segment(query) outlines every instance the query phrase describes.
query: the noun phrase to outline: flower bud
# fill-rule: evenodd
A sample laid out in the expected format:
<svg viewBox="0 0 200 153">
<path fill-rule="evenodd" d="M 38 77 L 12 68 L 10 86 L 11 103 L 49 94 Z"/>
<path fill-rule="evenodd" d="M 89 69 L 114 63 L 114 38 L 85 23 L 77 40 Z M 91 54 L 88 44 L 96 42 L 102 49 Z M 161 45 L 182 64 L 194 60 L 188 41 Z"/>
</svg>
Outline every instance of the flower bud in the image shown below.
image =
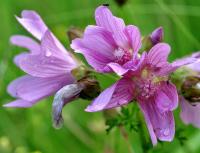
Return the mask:
<svg viewBox="0 0 200 153">
<path fill-rule="evenodd" d="M 83 35 L 83 31 L 81 29 L 74 27 L 72 27 L 68 29 L 67 34 L 68 38 L 70 42 L 74 39 L 77 38 L 81 38 Z"/>
<path fill-rule="evenodd" d="M 186 99 L 190 102 L 192 103 L 199 102 L 200 100 L 200 77 L 196 76 L 187 76 L 181 87 L 181 91 L 183 95 L 185 98 Z"/>
<path fill-rule="evenodd" d="M 164 37 L 163 29 L 164 28 L 160 27 L 156 29 L 151 33 L 150 37 L 153 45 L 154 45 L 163 41 L 163 35 Z"/>
<path fill-rule="evenodd" d="M 115 0 L 115 2 L 119 5 L 117 6 L 121 6 L 125 5 L 128 0 Z"/>
<path fill-rule="evenodd" d="M 86 76 L 88 77 L 85 77 L 79 80 L 78 83 L 79 85 L 83 86 L 83 89 L 80 94 L 80 98 L 84 99 L 91 100 L 98 96 L 100 93 L 100 86 L 98 82 L 95 78 L 90 77 Z"/>
</svg>

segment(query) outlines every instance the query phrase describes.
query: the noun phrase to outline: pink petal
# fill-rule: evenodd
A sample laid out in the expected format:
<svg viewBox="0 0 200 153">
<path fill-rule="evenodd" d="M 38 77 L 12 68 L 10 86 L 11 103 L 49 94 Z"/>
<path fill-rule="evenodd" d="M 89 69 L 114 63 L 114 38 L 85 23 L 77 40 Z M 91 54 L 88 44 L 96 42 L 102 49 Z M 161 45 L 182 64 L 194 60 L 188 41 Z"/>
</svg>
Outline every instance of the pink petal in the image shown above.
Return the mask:
<svg viewBox="0 0 200 153">
<path fill-rule="evenodd" d="M 148 54 L 148 62 L 152 65 L 158 67 L 162 67 L 166 65 L 168 56 L 170 52 L 170 46 L 168 44 L 164 43 L 159 43 L 157 44 L 151 48 L 151 49 Z"/>
<path fill-rule="evenodd" d="M 70 65 L 67 61 L 64 61 L 53 56 L 48 56 L 50 57 L 39 55 L 32 55 L 26 54 L 28 55 L 24 55 L 24 57 L 20 60 L 19 65 L 22 70 L 31 75 L 37 77 L 53 77 L 65 74 L 69 72 L 74 68 L 75 68 L 74 65 Z"/>
<path fill-rule="evenodd" d="M 12 36 L 10 39 L 11 43 L 18 46 L 25 48 L 27 48 L 31 53 L 36 54 L 40 53 L 40 46 L 37 42 L 30 38 L 26 36 L 18 35 L 14 35 L 16 36 Z"/>
<path fill-rule="evenodd" d="M 121 76 L 125 74 L 130 70 L 128 69 L 126 69 L 122 67 L 122 66 L 117 63 L 109 63 L 108 65 L 117 75 Z"/>
<path fill-rule="evenodd" d="M 92 35 L 86 38 L 80 39 L 79 38 L 72 41 L 71 47 L 76 51 L 74 52 L 82 53 L 86 59 L 89 64 L 96 70 L 102 72 L 104 68 L 105 68 L 107 64 L 115 60 L 113 53 L 115 49 L 112 45 L 105 41 L 103 37 L 100 36 L 102 35 Z"/>
<path fill-rule="evenodd" d="M 131 46 L 131 47 L 133 50 L 133 56 L 137 56 L 138 52 L 141 47 L 142 44 L 141 35 L 139 30 L 136 26 L 130 25 L 125 28 L 125 32 L 127 33 Z"/>
<path fill-rule="evenodd" d="M 41 40 L 42 37 L 47 29 L 47 27 L 39 15 L 34 11 L 32 11 L 24 10 L 22 13 L 22 18 L 16 17 L 17 19 L 27 31 L 28 31 L 39 40 Z"/>
<path fill-rule="evenodd" d="M 12 82 L 11 83 L 8 87 L 8 91 L 12 96 L 16 97 L 29 101 L 34 101 L 36 102 L 45 97 L 49 96 L 54 93 L 65 85 L 70 84 L 74 82 L 74 78 L 69 74 L 67 76 L 67 74 L 65 75 L 56 77 L 48 78 L 39 78 L 26 75 Z"/>
<path fill-rule="evenodd" d="M 14 57 L 14 62 L 18 67 L 20 62 L 20 61 L 24 59 L 24 57 L 25 59 L 27 55 L 28 55 L 30 54 L 26 52 L 22 52 L 24 53 L 19 54 Z"/>
<path fill-rule="evenodd" d="M 90 26 L 87 26 L 84 32 L 84 37 L 86 38 L 92 35 L 97 35 L 103 39 L 112 46 L 114 47 L 112 48 L 117 48 L 117 46 L 115 42 L 115 41 L 112 36 L 112 33 L 108 31 L 104 28 L 103 27 L 88 25 Z"/>
<path fill-rule="evenodd" d="M 153 99 L 150 100 L 141 102 L 139 102 L 139 103 L 144 115 L 149 132 L 152 140 L 153 145 L 156 145 L 157 141 L 156 136 L 159 140 L 164 141 L 172 141 L 174 137 L 175 131 L 175 127 L 173 114 L 171 111 L 167 111 L 162 113 L 156 105 Z"/>
<path fill-rule="evenodd" d="M 118 45 L 119 46 L 125 49 L 126 48 L 130 47 L 129 46 L 127 38 L 124 32 L 125 25 L 124 21 L 120 18 L 118 18 L 112 15 L 111 11 L 105 6 L 101 6 L 97 8 L 95 12 L 95 17 L 97 26 L 103 27 L 104 28 L 109 31 L 113 33 L 115 35 L 113 35 L 115 40 Z"/>
<path fill-rule="evenodd" d="M 34 104 L 32 102 L 21 99 L 17 99 L 17 100 L 11 102 L 3 105 L 5 107 L 16 107 L 25 108 L 30 107 Z"/>
<path fill-rule="evenodd" d="M 72 56 L 63 46 L 49 30 L 47 30 L 42 38 L 41 42 L 41 46 L 42 54 L 48 57 L 53 56 L 66 62 L 67 63 L 68 63 L 67 65 L 77 66 L 78 65 L 76 61 Z"/>
<path fill-rule="evenodd" d="M 177 90 L 175 85 L 169 82 L 163 82 L 161 85 L 161 86 L 157 92 L 157 95 L 155 100 L 157 107 L 162 111 L 160 112 L 171 111 L 177 108 L 178 106 L 178 95 Z"/>
<path fill-rule="evenodd" d="M 191 124 L 196 127 L 199 128 L 200 128 L 200 103 L 198 102 L 192 105 L 192 104 L 187 101 L 187 100 L 182 97 L 180 99 L 180 103 L 181 109 L 180 116 L 184 123 L 187 124 Z"/>
<path fill-rule="evenodd" d="M 117 82 L 110 87 L 105 90 L 93 101 L 91 105 L 89 105 L 86 109 L 87 112 L 91 112 L 100 111 L 104 109 L 108 109 L 121 106 L 129 103 L 133 98 L 133 92 L 132 81 L 133 80 L 124 78 L 125 79 L 122 79 Z"/>
<path fill-rule="evenodd" d="M 176 61 L 172 63 L 172 67 L 175 69 L 179 68 L 179 67 L 193 63 L 194 63 L 198 60 L 195 58 L 191 57 L 187 57 L 185 58 L 176 60 Z"/>
</svg>

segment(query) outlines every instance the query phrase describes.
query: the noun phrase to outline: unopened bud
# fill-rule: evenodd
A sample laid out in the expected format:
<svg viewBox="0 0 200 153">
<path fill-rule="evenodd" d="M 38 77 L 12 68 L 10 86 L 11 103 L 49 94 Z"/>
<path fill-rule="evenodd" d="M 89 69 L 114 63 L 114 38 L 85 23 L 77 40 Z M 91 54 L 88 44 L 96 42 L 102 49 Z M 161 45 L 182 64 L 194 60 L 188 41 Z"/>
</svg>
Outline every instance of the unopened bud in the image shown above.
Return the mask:
<svg viewBox="0 0 200 153">
<path fill-rule="evenodd" d="M 150 37 L 153 45 L 154 45 L 163 41 L 164 31 L 163 33 L 163 29 L 164 28 L 160 27 L 156 29 L 151 33 Z"/>
<path fill-rule="evenodd" d="M 79 80 L 78 82 L 82 87 L 83 85 L 83 89 L 80 94 L 80 98 L 84 99 L 91 100 L 98 96 L 100 93 L 100 87 L 99 83 L 96 79 L 91 77 L 92 76 L 89 76 L 85 77 Z"/>
<path fill-rule="evenodd" d="M 186 99 L 190 102 L 192 103 L 199 102 L 200 100 L 200 77 L 196 76 L 187 76 L 181 87 L 181 91 L 183 95 L 185 98 Z"/>
<path fill-rule="evenodd" d="M 115 0 L 115 2 L 119 5 L 117 6 L 121 6 L 125 5 L 128 0 Z"/>
<path fill-rule="evenodd" d="M 68 29 L 67 34 L 68 38 L 70 42 L 74 39 L 77 38 L 81 38 L 83 35 L 83 31 L 81 29 L 74 27 L 72 27 Z"/>
</svg>

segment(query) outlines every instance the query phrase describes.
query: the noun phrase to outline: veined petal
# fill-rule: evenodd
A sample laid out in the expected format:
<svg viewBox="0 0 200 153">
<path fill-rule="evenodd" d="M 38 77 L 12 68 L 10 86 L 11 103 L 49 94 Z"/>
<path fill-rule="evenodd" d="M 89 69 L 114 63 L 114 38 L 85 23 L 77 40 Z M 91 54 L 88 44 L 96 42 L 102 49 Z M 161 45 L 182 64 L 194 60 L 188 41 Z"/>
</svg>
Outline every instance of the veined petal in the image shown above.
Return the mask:
<svg viewBox="0 0 200 153">
<path fill-rule="evenodd" d="M 91 105 L 89 105 L 86 109 L 87 112 L 91 112 L 100 111 L 106 109 L 108 109 L 121 106 L 129 103 L 133 98 L 133 91 L 132 80 L 130 79 L 123 78 L 114 84 L 110 87 L 105 90 L 93 101 Z"/>
<path fill-rule="evenodd" d="M 39 15 L 34 11 L 25 10 L 21 12 L 23 13 L 21 14 L 22 18 L 16 17 L 19 22 L 20 23 L 21 23 L 24 28 L 39 40 L 41 40 L 41 39 L 45 32 L 48 28 L 47 27 Z"/>
<path fill-rule="evenodd" d="M 155 100 L 157 106 L 161 112 L 170 111 L 171 111 L 177 108 L 178 104 L 178 95 L 177 90 L 175 85 L 169 82 L 163 82 L 161 85 L 161 86 L 157 92 L 157 94 Z"/>
<path fill-rule="evenodd" d="M 35 103 L 33 102 L 27 101 L 22 99 L 18 99 L 16 100 L 11 102 L 3 105 L 5 107 L 16 107 L 25 108 L 30 107 Z"/>
<path fill-rule="evenodd" d="M 152 47 L 147 56 L 148 56 L 147 59 L 148 57 L 148 62 L 152 65 L 158 67 L 162 67 L 166 65 L 168 56 L 170 52 L 170 46 L 168 44 L 164 43 L 160 43 L 156 44 L 156 45 Z"/>
<path fill-rule="evenodd" d="M 27 48 L 31 53 L 36 54 L 40 53 L 40 45 L 35 41 L 29 37 L 20 35 L 15 35 L 11 37 L 10 40 L 12 44 L 22 47 Z"/>
<path fill-rule="evenodd" d="M 74 78 L 69 74 L 65 75 L 56 77 L 48 78 L 40 78 L 29 76 L 27 75 L 19 78 L 11 83 L 8 87 L 8 91 L 13 97 L 17 97 L 25 100 L 30 101 L 34 104 L 36 102 L 45 97 L 49 96 L 54 93 L 65 85 L 70 84 L 74 82 Z M 34 103 L 33 102 L 34 100 Z"/>
<path fill-rule="evenodd" d="M 106 30 L 106 29 L 102 27 L 89 25 L 90 26 L 87 26 L 84 32 L 84 37 L 86 38 L 92 35 L 97 35 L 103 39 L 112 46 L 114 47 L 112 48 L 117 48 L 117 46 L 114 39 L 113 38 L 112 34 L 111 32 Z"/>
<path fill-rule="evenodd" d="M 198 102 L 192 105 L 192 104 L 187 101 L 187 100 L 182 97 L 180 99 L 180 103 L 181 109 L 180 116 L 184 123 L 187 124 L 191 124 L 196 127 L 199 128 L 200 128 L 200 103 L 198 103 Z"/>
<path fill-rule="evenodd" d="M 131 49 L 133 49 L 133 57 L 136 56 L 137 56 L 138 52 L 141 47 L 142 44 L 141 35 L 139 30 L 136 26 L 130 25 L 125 28 L 125 32 L 127 33 L 131 46 Z"/>
<path fill-rule="evenodd" d="M 149 100 L 147 101 L 139 102 L 139 104 L 143 112 L 146 122 L 148 128 L 152 141 L 153 145 L 156 145 L 157 143 L 157 138 L 162 141 L 172 141 L 174 137 L 175 131 L 175 127 L 173 114 L 171 111 L 167 111 L 162 113 L 156 105 L 154 101 L 155 100 Z"/>
<path fill-rule="evenodd" d="M 14 57 L 14 62 L 19 68 L 19 65 L 20 61 L 24 59 L 25 57 L 26 59 L 26 56 L 30 53 L 24 52 L 20 54 L 19 54 Z"/>
<path fill-rule="evenodd" d="M 109 63 L 108 65 L 117 75 L 121 76 L 125 74 L 130 70 L 128 69 L 126 69 L 122 67 L 122 66 L 117 63 Z"/>
<path fill-rule="evenodd" d="M 74 65 L 74 66 L 78 65 L 76 61 L 72 56 L 63 46 L 49 30 L 47 30 L 44 34 L 43 38 L 42 36 L 41 45 L 41 50 L 43 55 L 48 57 L 53 56 L 64 61 L 66 61 L 67 65 Z"/>
<path fill-rule="evenodd" d="M 48 56 L 36 55 L 32 55 L 26 54 L 28 55 L 24 55 L 24 57 L 20 60 L 19 65 L 22 70 L 31 75 L 37 77 L 53 77 L 66 74 L 72 70 L 76 66 L 69 64 L 67 60 L 65 61 L 57 58 L 53 56 Z"/>
<path fill-rule="evenodd" d="M 95 18 L 97 26 L 103 27 L 107 30 L 113 33 L 114 38 L 116 42 L 120 47 L 124 48 L 128 48 L 129 45 L 128 42 L 127 38 L 124 32 L 125 25 L 124 21 L 120 18 L 115 17 L 108 8 L 109 7 L 103 6 L 101 6 L 97 8 L 95 12 Z"/>
<path fill-rule="evenodd" d="M 86 38 L 80 39 L 80 38 L 73 40 L 71 46 L 75 51 L 75 52 L 82 53 L 86 59 L 89 64 L 95 69 L 98 71 L 102 72 L 104 68 L 109 63 L 113 61 L 114 61 L 115 58 L 113 53 L 115 49 L 112 45 L 107 42 L 99 35 L 91 35 L 91 36 Z"/>
</svg>

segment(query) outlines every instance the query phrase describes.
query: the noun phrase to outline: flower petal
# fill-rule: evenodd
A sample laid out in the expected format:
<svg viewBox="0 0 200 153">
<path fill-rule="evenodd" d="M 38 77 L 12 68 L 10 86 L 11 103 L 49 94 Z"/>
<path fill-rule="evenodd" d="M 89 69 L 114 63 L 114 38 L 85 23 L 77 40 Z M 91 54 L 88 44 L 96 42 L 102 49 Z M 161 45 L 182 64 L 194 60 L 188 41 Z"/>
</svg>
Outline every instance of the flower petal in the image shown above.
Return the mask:
<svg viewBox="0 0 200 153">
<path fill-rule="evenodd" d="M 21 99 L 17 99 L 17 100 L 11 102 L 3 105 L 5 107 L 16 107 L 25 108 L 30 107 L 34 104 L 32 102 Z"/>
<path fill-rule="evenodd" d="M 170 111 L 168 111 L 161 113 L 159 109 L 156 105 L 153 99 L 147 101 L 139 102 L 139 104 L 143 112 L 146 122 L 148 128 L 152 141 L 153 145 L 156 145 L 157 143 L 157 138 L 162 141 L 172 141 L 174 137 L 175 131 L 175 127 L 173 113 Z"/>
<path fill-rule="evenodd" d="M 77 66 L 77 62 L 76 61 L 72 56 L 64 47 L 56 38 L 48 29 L 44 34 L 44 36 L 42 38 L 41 42 L 41 46 L 42 54 L 48 57 L 53 56 L 66 62 L 67 63 L 69 63 L 66 65 L 72 65 Z"/>
<path fill-rule="evenodd" d="M 97 8 L 95 12 L 95 17 L 97 26 L 103 27 L 107 30 L 113 33 L 113 36 L 117 44 L 121 47 L 125 49 L 129 46 L 127 38 L 124 32 L 125 25 L 124 21 L 120 18 L 118 18 L 112 15 L 111 11 L 105 6 L 101 6 Z"/>
<path fill-rule="evenodd" d="M 131 47 L 133 50 L 133 56 L 137 56 L 138 52 L 141 47 L 142 44 L 141 35 L 139 30 L 136 26 L 130 25 L 125 28 L 125 32 L 127 33 L 131 46 Z"/>
<path fill-rule="evenodd" d="M 48 56 L 50 57 L 39 55 L 32 55 L 26 54 L 28 55 L 24 55 L 24 57 L 20 60 L 19 65 L 21 69 L 30 75 L 37 77 L 53 77 L 65 74 L 71 71 L 74 67 L 74 65 L 70 65 L 68 62 L 57 58 L 53 56 Z"/>
<path fill-rule="evenodd" d="M 171 111 L 177 108 L 178 106 L 178 95 L 177 90 L 175 85 L 169 82 L 163 82 L 161 85 L 160 89 L 157 91 L 157 95 L 155 100 L 157 107 L 162 111 L 160 112 Z"/>
<path fill-rule="evenodd" d="M 29 37 L 20 35 L 15 35 L 13 36 L 12 36 L 10 40 L 12 44 L 25 48 L 27 48 L 31 53 L 36 54 L 40 53 L 40 45 L 35 41 Z"/>
<path fill-rule="evenodd" d="M 110 87 L 105 90 L 93 101 L 91 105 L 89 105 L 86 109 L 87 112 L 91 112 L 100 111 L 104 109 L 108 109 L 121 106 L 129 103 L 133 98 L 133 93 L 132 80 L 130 79 L 123 78 L 114 84 Z"/>
<path fill-rule="evenodd" d="M 19 65 L 20 61 L 24 59 L 24 57 L 25 59 L 27 55 L 28 55 L 30 54 L 26 52 L 22 52 L 24 53 L 19 54 L 14 57 L 14 62 L 19 68 Z"/>
<path fill-rule="evenodd" d="M 101 36 L 102 35 L 92 35 L 88 37 L 81 39 L 80 38 L 73 40 L 71 46 L 75 51 L 75 52 L 82 53 L 86 59 L 89 64 L 96 70 L 102 72 L 104 68 L 105 68 L 107 64 L 115 60 L 115 58 L 113 54 L 115 49 L 112 45 L 105 41 Z"/>
<path fill-rule="evenodd" d="M 193 105 L 188 102 L 187 100 L 182 97 L 180 99 L 180 103 L 181 109 L 180 116 L 184 123 L 187 124 L 191 124 L 196 127 L 199 128 L 200 128 L 200 103 L 198 103 L 198 102 Z"/>
<path fill-rule="evenodd" d="M 65 85 L 70 84 L 74 82 L 74 78 L 69 74 L 68 75 L 58 76 L 59 77 L 45 78 L 39 78 L 26 75 L 12 82 L 11 83 L 8 87 L 8 91 L 13 97 L 17 97 L 28 101 L 35 101 L 34 103 L 45 97 L 49 96 L 54 93 Z"/>
<path fill-rule="evenodd" d="M 20 23 L 21 23 L 23 27 L 39 40 L 41 40 L 41 39 L 45 32 L 48 28 L 47 27 L 39 15 L 34 11 L 25 10 L 21 12 L 23 13 L 21 14 L 22 18 L 16 17 L 19 22 Z"/>
<path fill-rule="evenodd" d="M 156 45 L 152 47 L 147 56 L 148 56 L 147 59 L 148 57 L 148 62 L 152 65 L 158 67 L 164 67 L 166 65 L 168 56 L 170 52 L 170 46 L 168 44 L 164 43 L 160 43 L 156 44 Z"/>
</svg>

